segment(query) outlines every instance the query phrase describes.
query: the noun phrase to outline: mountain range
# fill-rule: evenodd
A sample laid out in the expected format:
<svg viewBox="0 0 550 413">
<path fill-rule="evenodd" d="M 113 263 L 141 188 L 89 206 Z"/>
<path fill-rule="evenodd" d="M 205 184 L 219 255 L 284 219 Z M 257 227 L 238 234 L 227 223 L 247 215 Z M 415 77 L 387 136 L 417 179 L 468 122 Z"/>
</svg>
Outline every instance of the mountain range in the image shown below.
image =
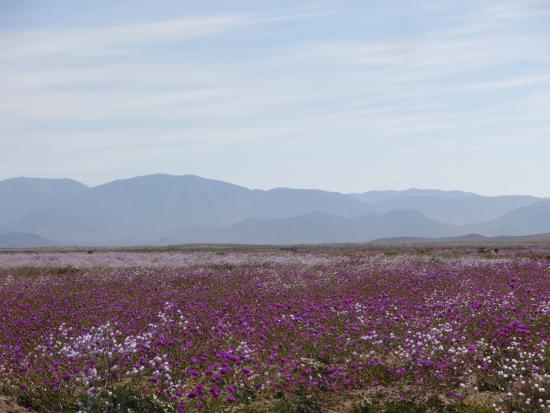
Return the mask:
<svg viewBox="0 0 550 413">
<path fill-rule="evenodd" d="M 187 243 L 225 243 L 280 244 L 345 242 L 365 242 L 380 238 L 405 237 L 459 237 L 473 232 L 483 236 L 524 235 L 550 232 L 550 199 L 527 196 L 483 196 L 468 192 L 413 189 L 402 191 L 371 191 L 363 193 L 347 194 L 309 189 L 276 188 L 269 190 L 257 190 L 192 175 L 177 176 L 157 174 L 115 181 L 93 187 L 68 179 L 16 178 L 0 181 L 0 247 L 58 245 L 118 246 L 123 245 L 153 245 Z"/>
</svg>

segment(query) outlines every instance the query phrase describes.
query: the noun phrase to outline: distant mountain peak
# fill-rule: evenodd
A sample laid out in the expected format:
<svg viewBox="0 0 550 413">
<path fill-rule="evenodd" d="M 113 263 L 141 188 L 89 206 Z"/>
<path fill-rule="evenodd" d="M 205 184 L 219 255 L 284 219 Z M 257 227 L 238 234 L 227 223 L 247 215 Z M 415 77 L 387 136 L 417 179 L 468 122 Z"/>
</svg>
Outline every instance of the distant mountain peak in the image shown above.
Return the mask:
<svg viewBox="0 0 550 413">
<path fill-rule="evenodd" d="M 0 181 L 0 227 L 7 224 L 32 212 L 37 211 L 52 205 L 59 201 L 89 189 L 86 185 L 74 180 L 66 178 L 56 179 L 21 177 L 16 177 Z"/>
<path fill-rule="evenodd" d="M 472 238 L 496 234 L 520 234 L 550 232 L 550 201 L 528 196 L 486 197 L 467 192 L 412 188 L 402 191 L 373 191 L 361 194 L 345 194 L 314 189 L 274 188 L 270 190 L 253 190 L 234 184 L 193 175 L 172 175 L 159 173 L 118 180 L 90 188 L 70 179 L 15 178 L 0 182 L 0 232 L 26 233 L 61 242 L 82 245 L 146 244 L 169 240 L 184 242 L 292 243 L 297 242 L 364 242 L 375 238 L 394 237 L 459 237 Z"/>
<path fill-rule="evenodd" d="M 35 177 L 19 176 L 17 177 L 8 178 L 4 180 L 0 180 L 0 184 L 13 183 L 22 184 L 20 183 L 39 184 L 45 184 L 68 183 L 75 184 L 81 187 L 86 187 L 88 186 L 76 180 L 69 178 L 45 178 Z"/>
<path fill-rule="evenodd" d="M 19 248 L 42 247 L 51 246 L 55 244 L 51 241 L 46 239 L 35 234 L 23 233 L 0 233 L 0 248 Z"/>
</svg>

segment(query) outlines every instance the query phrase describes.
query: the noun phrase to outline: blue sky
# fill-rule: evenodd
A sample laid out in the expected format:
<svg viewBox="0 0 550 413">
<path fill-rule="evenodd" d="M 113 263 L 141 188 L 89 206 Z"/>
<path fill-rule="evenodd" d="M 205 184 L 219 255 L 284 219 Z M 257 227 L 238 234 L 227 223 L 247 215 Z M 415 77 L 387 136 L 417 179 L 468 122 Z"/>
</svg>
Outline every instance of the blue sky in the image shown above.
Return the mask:
<svg viewBox="0 0 550 413">
<path fill-rule="evenodd" d="M 151 173 L 194 174 L 261 189 L 281 186 L 316 188 L 346 192 L 414 187 L 468 190 L 484 194 L 526 193 L 550 197 L 550 0 L 312 1 L 24 1 L 0 1 L 0 179 L 16 176 L 71 177 L 93 185 L 116 179 Z"/>
</svg>

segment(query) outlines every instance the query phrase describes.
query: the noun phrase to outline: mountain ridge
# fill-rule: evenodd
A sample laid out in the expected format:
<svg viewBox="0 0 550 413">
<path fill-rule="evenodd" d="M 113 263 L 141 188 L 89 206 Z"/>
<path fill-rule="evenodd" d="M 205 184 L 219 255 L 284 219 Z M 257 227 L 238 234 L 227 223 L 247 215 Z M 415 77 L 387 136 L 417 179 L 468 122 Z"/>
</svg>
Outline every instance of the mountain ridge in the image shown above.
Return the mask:
<svg viewBox="0 0 550 413">
<path fill-rule="evenodd" d="M 55 179 L 39 178 L 17 177 L 0 181 L 0 227 L 14 220 L 34 211 L 44 208 L 81 191 L 88 189 L 87 186 L 77 181 L 67 178 Z"/>
<path fill-rule="evenodd" d="M 403 191 L 379 191 L 375 193 L 352 194 L 355 198 L 366 202 L 370 199 L 370 205 L 382 212 L 388 211 L 400 208 L 409 208 L 418 210 L 433 219 L 458 225 L 468 225 L 496 218 L 513 210 L 536 202 L 542 199 L 533 196 L 517 195 L 495 196 L 483 196 L 469 192 L 455 191 L 423 190 L 412 189 Z"/>
<path fill-rule="evenodd" d="M 87 190 L 56 204 L 31 213 L 5 226 L 10 231 L 35 233 L 48 238 L 62 240 L 69 243 L 100 242 L 110 239 L 117 239 L 121 242 L 134 242 L 149 240 L 163 236 L 177 228 L 196 226 L 219 226 L 230 225 L 251 217 L 266 218 L 286 218 L 303 214 L 318 208 L 328 213 L 350 217 L 372 212 L 372 207 L 343 194 L 314 190 L 301 190 L 279 189 L 266 191 L 248 189 L 237 185 L 190 175 L 176 176 L 159 174 L 114 181 Z"/>
<path fill-rule="evenodd" d="M 67 245 L 137 245 L 208 241 L 213 242 L 289 243 L 300 242 L 369 242 L 376 238 L 401 237 L 453 237 L 476 232 L 484 236 L 507 235 L 514 236 L 550 232 L 550 200 L 531 196 L 505 196 L 487 197 L 469 192 L 411 188 L 403 191 L 372 191 L 360 194 L 346 194 L 315 189 L 272 188 L 268 190 L 252 189 L 226 182 L 193 175 L 153 174 L 112 181 L 92 188 L 71 179 L 14 178 L 0 182 L 0 233 L 20 233 L 31 234 Z M 2 214 L 2 205 L 10 205 L 10 210 Z"/>
<path fill-rule="evenodd" d="M 47 247 L 55 245 L 53 241 L 46 239 L 35 234 L 23 233 L 0 233 L 0 248 L 4 248 L 39 247 Z"/>
</svg>

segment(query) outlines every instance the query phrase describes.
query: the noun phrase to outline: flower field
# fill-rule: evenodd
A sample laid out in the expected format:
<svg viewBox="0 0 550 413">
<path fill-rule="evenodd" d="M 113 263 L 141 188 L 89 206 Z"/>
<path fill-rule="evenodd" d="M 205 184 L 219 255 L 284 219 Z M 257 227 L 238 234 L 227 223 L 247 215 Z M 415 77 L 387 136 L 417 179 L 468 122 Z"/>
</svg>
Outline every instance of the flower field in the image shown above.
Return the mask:
<svg viewBox="0 0 550 413">
<path fill-rule="evenodd" d="M 356 412 L 550 412 L 550 261 L 542 258 L 520 258 L 512 254 L 490 258 L 475 254 L 459 257 L 405 254 L 390 255 L 313 251 L 302 254 L 276 250 L 259 252 L 130 253 L 0 254 L 0 394 L 32 410 L 48 412 Z"/>
</svg>

